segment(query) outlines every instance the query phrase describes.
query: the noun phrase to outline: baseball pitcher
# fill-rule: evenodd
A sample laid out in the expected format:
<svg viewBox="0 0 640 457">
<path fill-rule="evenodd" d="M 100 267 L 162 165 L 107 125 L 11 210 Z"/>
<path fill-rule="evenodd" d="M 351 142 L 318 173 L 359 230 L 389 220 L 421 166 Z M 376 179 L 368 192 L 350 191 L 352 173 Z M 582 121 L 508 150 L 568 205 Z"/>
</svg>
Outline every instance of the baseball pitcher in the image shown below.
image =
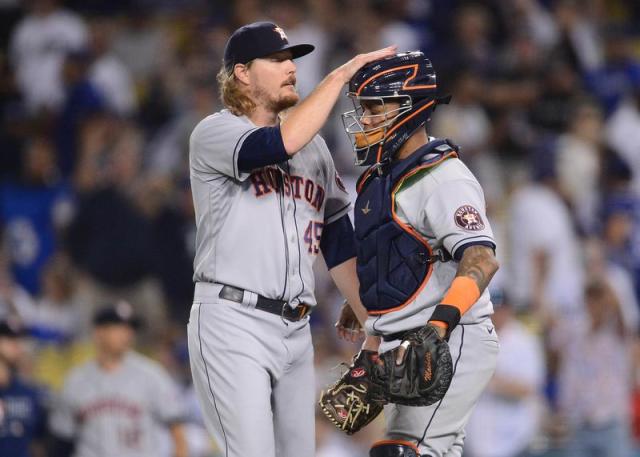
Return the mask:
<svg viewBox="0 0 640 457">
<path fill-rule="evenodd" d="M 358 301 L 353 228 L 347 214 L 351 204 L 325 143 L 318 134 L 344 85 L 363 64 L 393 54 L 393 47 L 358 56 L 329 74 L 305 100 L 298 104 L 294 61 L 315 49 L 309 44 L 290 45 L 283 29 L 270 22 L 257 22 L 237 29 L 226 43 L 223 66 L 218 76 L 224 109 L 204 119 L 195 128 L 190 139 L 190 168 L 197 229 L 194 268 L 195 293 L 188 328 L 190 358 L 194 382 L 207 426 L 225 457 L 293 457 L 314 455 L 314 403 L 313 352 L 307 316 L 316 304 L 312 266 L 321 251 L 334 280 L 346 299 Z"/>
</svg>

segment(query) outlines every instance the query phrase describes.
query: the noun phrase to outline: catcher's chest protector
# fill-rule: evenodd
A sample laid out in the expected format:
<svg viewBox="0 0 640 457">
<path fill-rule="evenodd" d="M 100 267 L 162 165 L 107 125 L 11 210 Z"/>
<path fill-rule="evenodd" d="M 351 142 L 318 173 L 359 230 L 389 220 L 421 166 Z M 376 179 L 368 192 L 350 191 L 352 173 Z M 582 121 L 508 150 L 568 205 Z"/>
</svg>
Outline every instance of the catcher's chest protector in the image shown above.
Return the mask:
<svg viewBox="0 0 640 457">
<path fill-rule="evenodd" d="M 410 179 L 416 172 L 436 166 L 447 158 L 457 156 L 456 152 L 447 141 L 438 139 L 430 142 L 405 159 L 383 167 L 381 175 L 373 166 L 360 177 L 358 184 L 358 194 L 355 206 L 355 231 L 357 246 L 357 272 L 360 282 L 360 298 L 370 314 L 381 314 L 401 307 L 410 302 L 427 281 L 432 268 L 432 250 L 427 241 L 409 226 L 401 222 L 395 213 L 393 201 L 396 192 L 406 179 Z M 433 153 L 438 154 L 425 160 L 425 156 Z"/>
</svg>

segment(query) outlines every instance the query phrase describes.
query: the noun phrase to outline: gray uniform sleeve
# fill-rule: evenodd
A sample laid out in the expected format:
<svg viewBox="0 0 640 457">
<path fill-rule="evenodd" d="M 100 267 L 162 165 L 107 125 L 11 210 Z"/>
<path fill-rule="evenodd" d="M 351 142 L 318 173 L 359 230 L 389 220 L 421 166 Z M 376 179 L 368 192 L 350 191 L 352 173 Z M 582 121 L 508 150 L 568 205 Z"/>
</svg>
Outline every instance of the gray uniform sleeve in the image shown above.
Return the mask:
<svg viewBox="0 0 640 457">
<path fill-rule="evenodd" d="M 204 119 L 196 126 L 190 138 L 190 157 L 191 171 L 205 176 L 213 174 L 221 174 L 241 181 L 246 179 L 251 174 L 239 171 L 237 162 L 239 151 L 244 141 L 251 132 L 258 128 L 243 118 L 235 116 L 223 110 Z"/>
<path fill-rule="evenodd" d="M 322 149 L 326 170 L 326 199 L 324 219 L 325 225 L 332 223 L 349 212 L 351 208 L 351 200 L 347 190 L 335 167 L 332 157 L 323 139 L 319 135 L 313 140 L 318 142 L 318 146 Z"/>
<path fill-rule="evenodd" d="M 49 417 L 49 426 L 53 435 L 65 439 L 69 439 L 75 437 L 77 426 L 75 416 L 73 401 L 73 393 L 75 390 L 75 377 L 69 377 L 64 384 L 62 391 L 53 398 L 53 405 L 51 413 Z"/>
<path fill-rule="evenodd" d="M 441 182 L 428 198 L 424 214 L 428 219 L 435 237 L 440 240 L 449 253 L 455 258 L 457 249 L 469 243 L 490 243 L 495 245 L 491 228 L 486 216 L 484 195 L 478 182 L 468 179 Z"/>
<path fill-rule="evenodd" d="M 167 424 L 184 421 L 186 417 L 185 403 L 179 390 L 173 379 L 161 368 L 154 372 L 153 386 L 150 390 L 151 397 L 153 404 L 153 412 L 156 418 L 161 422 Z"/>
</svg>

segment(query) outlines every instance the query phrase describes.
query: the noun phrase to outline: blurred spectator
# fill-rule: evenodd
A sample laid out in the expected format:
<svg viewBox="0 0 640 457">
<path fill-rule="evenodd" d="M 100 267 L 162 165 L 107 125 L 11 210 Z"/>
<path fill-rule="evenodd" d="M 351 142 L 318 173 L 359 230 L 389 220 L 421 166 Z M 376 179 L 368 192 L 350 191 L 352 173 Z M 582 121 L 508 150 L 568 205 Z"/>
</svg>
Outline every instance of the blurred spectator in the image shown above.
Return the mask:
<svg viewBox="0 0 640 457">
<path fill-rule="evenodd" d="M 634 53 L 633 40 L 624 26 L 617 24 L 611 24 L 605 34 L 603 42 L 604 50 L 604 61 L 601 65 L 585 73 L 585 82 L 591 93 L 600 100 L 606 116 L 610 115 L 617 107 L 620 101 L 630 94 L 637 82 L 640 71 L 640 61 Z"/>
<path fill-rule="evenodd" d="M 583 280 L 584 275 L 579 241 L 570 212 L 560 195 L 560 189 L 555 170 L 554 149 L 550 144 L 533 152 L 534 182 L 526 184 L 515 191 L 509 208 L 510 234 L 510 276 L 512 280 L 508 286 L 508 294 L 518 308 L 529 308 L 532 312 L 552 311 L 562 314 L 580 313 L 582 306 Z"/>
<path fill-rule="evenodd" d="M 137 102 L 132 78 L 129 70 L 113 53 L 110 47 L 114 30 L 113 23 L 107 20 L 97 20 L 92 23 L 90 28 L 91 34 L 91 51 L 93 62 L 89 71 L 89 79 L 101 93 L 109 109 L 113 112 L 125 117 L 133 115 L 135 111 Z"/>
<path fill-rule="evenodd" d="M 637 223 L 638 211 L 640 211 L 640 198 L 630 195 L 619 194 L 610 196 L 604 203 L 602 218 L 602 238 L 606 251 L 607 260 L 631 272 L 640 264 L 640 260 L 637 256 L 637 250 L 634 245 L 634 232 L 638 231 Z"/>
<path fill-rule="evenodd" d="M 490 145 L 492 130 L 490 119 L 481 103 L 481 95 L 484 89 L 483 82 L 476 74 L 464 69 L 460 69 L 456 76 L 451 90 L 455 95 L 450 104 L 434 113 L 430 129 L 436 137 L 455 138 L 455 143 L 462 147 L 462 152 L 465 163 L 474 173 L 483 187 L 486 199 L 490 205 L 501 200 L 504 195 L 503 181 L 497 156 L 490 153 Z"/>
<path fill-rule="evenodd" d="M 44 394 L 41 390 L 18 374 L 18 367 L 24 353 L 23 342 L 25 331 L 17 321 L 11 320 L 0 320 L 0 455 L 10 457 L 32 457 L 45 455 L 44 440 L 46 432 L 46 414 Z"/>
<path fill-rule="evenodd" d="M 167 34 L 154 20 L 153 8 L 149 8 L 142 2 L 135 2 L 130 9 L 129 13 L 126 17 L 122 26 L 112 42 L 112 49 L 115 55 L 130 71 L 136 83 L 141 84 L 149 81 L 155 77 L 161 75 L 163 67 L 167 64 L 169 50 Z M 139 88 L 145 88 L 142 84 Z"/>
<path fill-rule="evenodd" d="M 632 171 L 633 179 L 633 188 L 637 195 L 640 195 L 640 68 L 633 73 L 632 84 L 632 89 L 629 94 L 620 104 L 607 121 L 605 133 L 607 142 L 620 157 L 627 162 Z"/>
<path fill-rule="evenodd" d="M 87 44 L 88 38 L 87 28 L 83 19 L 72 12 L 61 8 L 57 0 L 34 0 L 29 3 L 29 12 L 19 23 L 14 30 L 11 39 L 11 57 L 15 70 L 17 81 L 31 112 L 35 113 L 42 109 L 56 111 L 64 102 L 64 94 L 62 78 L 62 66 L 65 57 L 69 52 L 84 48 Z"/>
<path fill-rule="evenodd" d="M 546 53 L 553 45 L 557 37 L 557 29 L 551 13 L 542 3 L 536 0 L 516 0 L 512 2 L 506 2 L 501 6 L 506 9 L 505 14 L 507 20 L 512 28 L 523 32 L 527 35 L 531 37 L 538 47 Z"/>
<path fill-rule="evenodd" d="M 8 61 L 8 57 L 0 47 L 0 124 L 4 128 L 0 128 L 0 182 L 17 175 L 20 171 L 20 153 L 24 140 L 25 130 L 30 120 L 24 108 L 22 97 L 17 87 L 14 75 Z"/>
<path fill-rule="evenodd" d="M 491 133 L 491 126 L 489 118 L 481 103 L 481 95 L 484 89 L 482 79 L 470 70 L 460 69 L 452 84 L 452 91 L 455 95 L 449 104 L 434 113 L 431 129 L 436 136 L 456 139 L 457 144 L 462 147 L 465 155 L 465 163 L 486 152 L 488 147 Z"/>
<path fill-rule="evenodd" d="M 188 322 L 190 309 L 188 304 L 192 302 L 193 294 L 193 257 L 195 250 L 195 228 L 192 223 L 194 212 L 190 189 L 182 187 L 178 192 L 173 188 L 173 184 L 168 178 L 153 176 L 144 180 L 135 198 L 137 204 L 150 227 L 151 255 L 153 274 L 160 280 L 169 308 L 171 324 L 183 326 Z"/>
<path fill-rule="evenodd" d="M 51 142 L 44 136 L 34 136 L 25 148 L 21 176 L 0 186 L 0 223 L 4 228 L 4 240 L 12 273 L 17 283 L 32 294 L 37 294 L 40 289 L 40 277 L 42 268 L 58 247 L 57 235 L 70 221 L 73 211 L 72 191 L 67 183 L 60 179 Z"/>
<path fill-rule="evenodd" d="M 51 258 L 44 268 L 42 275 L 42 292 L 35 302 L 31 311 L 24 316 L 24 323 L 30 335 L 37 342 L 43 344 L 67 344 L 78 338 L 88 336 L 90 319 L 85 308 L 78 303 L 75 296 L 75 273 L 68 259 L 60 254 Z"/>
<path fill-rule="evenodd" d="M 88 72 L 91 62 L 91 56 L 85 49 L 67 54 L 63 67 L 63 78 L 66 97 L 56 122 L 55 131 L 56 145 L 58 156 L 58 165 L 63 176 L 67 177 L 73 174 L 78 160 L 78 140 L 83 124 L 93 117 L 102 114 L 106 109 L 106 105 L 102 95 L 94 84 L 90 81 Z"/>
<path fill-rule="evenodd" d="M 159 436 L 168 431 L 173 438 L 173 457 L 187 457 L 187 449 L 182 422 L 185 414 L 182 399 L 173 381 L 162 367 L 132 350 L 135 332 L 140 323 L 128 302 L 120 301 L 114 305 L 100 309 L 94 316 L 94 341 L 96 348 L 96 358 L 72 370 L 68 376 L 50 417 L 50 427 L 57 440 L 52 455 L 56 457 L 70 455 L 74 449 L 76 455 L 119 455 L 146 457 L 158 454 Z"/>
<path fill-rule="evenodd" d="M 606 255 L 606 246 L 601 239 L 593 237 L 585 242 L 585 263 L 587 266 L 587 276 L 594 279 L 603 278 L 609 283 L 614 294 L 618 297 L 624 325 L 627 331 L 631 334 L 637 332 L 640 327 L 640 307 L 634 287 L 634 281 L 631 272 L 610 259 Z"/>
<path fill-rule="evenodd" d="M 516 318 L 512 307 L 507 298 L 492 290 L 492 299 L 495 311 L 492 319 L 500 340 L 500 349 L 495 373 L 486 390 L 480 398 L 465 429 L 467 434 L 465 450 L 472 457 L 525 457 L 527 450 L 541 430 L 544 407 L 542 400 L 542 393 L 545 377 L 545 356 L 540 338 L 529 330 Z"/>
<path fill-rule="evenodd" d="M 594 6 L 595 2 L 584 2 L 577 0 L 559 0 L 553 3 L 553 11 L 557 29 L 556 44 L 553 53 L 573 65 L 574 69 L 580 72 L 594 70 L 602 64 L 603 59 L 598 30 L 597 13 Z"/>
<path fill-rule="evenodd" d="M 618 298 L 605 280 L 601 279 L 586 284 L 585 295 L 587 314 L 584 319 L 563 320 L 552 315 L 548 324 L 554 327 L 554 346 L 560 355 L 559 386 L 559 399 L 560 413 L 568 423 L 570 443 L 567 456 L 582 457 L 589 455 L 604 457 L 629 457 L 631 443 L 629 422 L 632 372 L 631 357 L 631 336 L 626 330 Z"/>
<path fill-rule="evenodd" d="M 561 193 L 567 200 L 578 224 L 583 233 L 593 233 L 596 227 L 599 198 L 599 181 L 601 174 L 601 150 L 603 135 L 603 119 L 599 108 L 592 101 L 581 101 L 576 104 L 571 114 L 567 132 L 560 136 L 557 141 L 556 165 L 558 181 Z"/>
<path fill-rule="evenodd" d="M 155 131 L 150 140 L 146 149 L 146 163 L 150 172 L 182 179 L 188 175 L 188 153 L 189 137 L 195 126 L 200 120 L 219 109 L 215 89 L 209 78 L 205 79 L 194 78 L 186 80 L 187 88 L 184 97 L 184 106 L 171 120 Z"/>
<path fill-rule="evenodd" d="M 492 26 L 492 18 L 487 5 L 480 3 L 469 3 L 459 2 L 452 19 L 453 23 L 449 28 L 445 29 L 447 34 L 454 33 L 450 40 L 440 36 L 440 44 L 433 52 L 432 59 L 441 81 L 453 81 L 459 67 L 466 67 L 471 72 L 482 77 L 489 75 L 495 69 L 497 56 L 493 49 L 490 39 L 490 33 Z"/>
<path fill-rule="evenodd" d="M 136 308 L 150 323 L 143 333 L 144 340 L 151 333 L 162 333 L 166 325 L 166 306 L 159 286 L 153 278 L 155 256 L 152 235 L 152 226 L 136 199 L 144 181 L 140 178 L 143 138 L 140 131 L 131 124 L 113 123 L 109 120 L 97 119 L 86 125 L 83 131 L 83 149 L 81 163 L 77 176 L 80 194 L 77 215 L 67 232 L 67 243 L 71 257 L 81 273 L 79 280 L 79 300 L 91 309 L 102 302 L 115 300 L 122 297 L 135 304 Z"/>
<path fill-rule="evenodd" d="M 15 318 L 21 319 L 34 307 L 32 296 L 19 285 L 15 283 L 6 261 L 0 255 L 0 319 Z"/>
<path fill-rule="evenodd" d="M 373 12 L 379 23 L 376 27 L 379 43 L 377 46 L 387 46 L 391 44 L 397 45 L 399 50 L 410 50 L 419 49 L 420 41 L 419 28 L 411 26 L 408 22 L 410 18 L 408 11 L 409 0 L 392 0 L 390 1 L 374 1 L 370 2 Z"/>
<path fill-rule="evenodd" d="M 546 64 L 547 71 L 541 77 L 542 91 L 535 103 L 529 111 L 529 118 L 534 127 L 540 130 L 543 135 L 558 134 L 566 130 L 571 119 L 576 91 L 580 89 L 578 76 L 572 67 L 563 60 L 556 59 Z"/>
</svg>

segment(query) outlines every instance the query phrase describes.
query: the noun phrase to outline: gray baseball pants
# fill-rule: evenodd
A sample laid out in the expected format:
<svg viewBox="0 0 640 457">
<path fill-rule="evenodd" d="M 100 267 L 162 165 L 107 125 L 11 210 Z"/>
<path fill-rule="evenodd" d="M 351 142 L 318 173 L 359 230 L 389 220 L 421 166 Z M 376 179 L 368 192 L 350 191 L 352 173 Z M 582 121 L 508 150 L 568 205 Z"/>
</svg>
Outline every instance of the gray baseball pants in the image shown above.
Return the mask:
<svg viewBox="0 0 640 457">
<path fill-rule="evenodd" d="M 238 303 L 218 298 L 220 285 L 198 283 L 188 325 L 188 342 L 192 375 L 207 429 L 211 433 L 224 457 L 312 457 L 315 451 L 314 382 L 313 351 L 308 317 L 298 322 L 285 321 L 282 317 L 257 309 L 250 303 Z"/>
</svg>

